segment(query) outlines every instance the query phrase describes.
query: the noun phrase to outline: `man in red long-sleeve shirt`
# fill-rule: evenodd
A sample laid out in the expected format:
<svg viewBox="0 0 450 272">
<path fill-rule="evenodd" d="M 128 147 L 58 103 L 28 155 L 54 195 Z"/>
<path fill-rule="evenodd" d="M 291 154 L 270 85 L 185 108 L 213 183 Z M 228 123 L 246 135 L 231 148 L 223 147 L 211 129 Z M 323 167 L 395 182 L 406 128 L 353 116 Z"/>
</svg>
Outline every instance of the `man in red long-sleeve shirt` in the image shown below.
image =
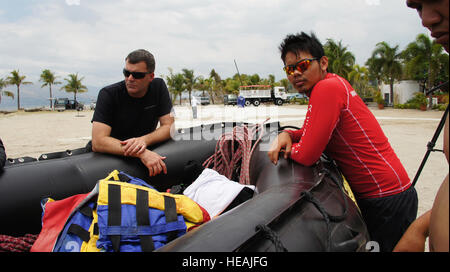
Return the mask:
<svg viewBox="0 0 450 272">
<path fill-rule="evenodd" d="M 305 94 L 310 98 L 306 117 L 302 129 L 295 131 L 286 131 L 279 134 L 268 154 L 273 163 L 277 163 L 280 152 L 284 152 L 284 158 L 289 157 L 296 162 L 308 166 L 313 165 L 324 152 L 334 159 L 353 190 L 366 223 L 372 240 L 378 242 L 382 251 L 391 251 L 404 232 L 417 215 L 417 195 L 405 170 L 388 141 L 376 119 L 349 83 L 340 76 L 327 72 L 328 64 L 328 59 L 324 54 L 323 47 L 314 35 L 310 36 L 303 33 L 295 35 L 288 35 L 280 46 L 282 57 L 288 79 L 297 91 Z"/>
</svg>

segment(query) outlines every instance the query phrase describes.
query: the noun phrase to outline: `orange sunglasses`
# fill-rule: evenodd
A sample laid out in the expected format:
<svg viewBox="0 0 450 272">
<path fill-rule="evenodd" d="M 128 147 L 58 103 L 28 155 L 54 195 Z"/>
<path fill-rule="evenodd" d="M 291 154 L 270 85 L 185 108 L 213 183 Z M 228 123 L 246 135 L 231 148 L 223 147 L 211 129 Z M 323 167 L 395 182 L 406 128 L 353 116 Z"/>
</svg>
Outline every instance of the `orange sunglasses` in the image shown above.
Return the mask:
<svg viewBox="0 0 450 272">
<path fill-rule="evenodd" d="M 309 59 L 303 59 L 299 61 L 293 65 L 288 65 L 284 67 L 283 68 L 283 69 L 289 77 L 289 75 L 294 75 L 295 70 L 299 71 L 300 73 L 304 73 L 309 67 L 312 61 L 317 60 L 319 59 L 317 58 L 313 58 Z"/>
</svg>

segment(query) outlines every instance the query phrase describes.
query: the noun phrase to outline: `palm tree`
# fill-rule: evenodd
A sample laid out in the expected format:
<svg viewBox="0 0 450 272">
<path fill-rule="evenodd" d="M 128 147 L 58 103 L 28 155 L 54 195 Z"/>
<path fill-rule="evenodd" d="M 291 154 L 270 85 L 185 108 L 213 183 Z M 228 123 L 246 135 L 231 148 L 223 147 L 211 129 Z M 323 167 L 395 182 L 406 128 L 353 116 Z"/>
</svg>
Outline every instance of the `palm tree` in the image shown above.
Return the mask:
<svg viewBox="0 0 450 272">
<path fill-rule="evenodd" d="M 214 78 L 210 77 L 211 78 L 204 79 L 203 83 L 204 85 L 205 90 L 207 91 L 211 99 L 212 104 L 216 103 L 214 102 L 214 98 L 215 82 Z"/>
<path fill-rule="evenodd" d="M 201 91 L 202 91 L 202 96 L 204 96 L 205 95 L 205 91 L 207 91 L 209 87 L 207 80 L 202 76 L 199 76 L 195 85 L 195 88 Z"/>
<path fill-rule="evenodd" d="M 363 98 L 371 97 L 372 95 L 370 92 L 372 91 L 369 85 L 369 71 L 367 67 L 361 66 L 357 65 L 354 65 L 353 69 L 348 75 L 348 79 L 351 84 L 362 99 Z"/>
<path fill-rule="evenodd" d="M 368 69 L 368 74 L 369 80 L 374 86 L 378 86 L 382 80 L 380 79 L 382 78 L 381 73 L 381 67 L 380 63 L 376 58 L 372 57 L 370 57 L 366 62 L 365 64 Z"/>
<path fill-rule="evenodd" d="M 40 87 L 42 88 L 45 86 L 49 86 L 50 96 L 50 109 L 53 109 L 52 104 L 53 106 L 52 99 L 52 85 L 62 84 L 61 83 L 61 82 L 56 81 L 57 76 L 54 75 L 50 70 L 47 69 L 43 70 L 41 75 L 40 76 L 40 81 L 45 83 Z"/>
<path fill-rule="evenodd" d="M 220 76 L 215 70 L 216 69 L 212 69 L 210 72 L 210 78 L 212 78 L 216 81 L 219 82 L 221 81 L 221 77 Z"/>
<path fill-rule="evenodd" d="M 410 43 L 403 52 L 402 55 L 405 61 L 406 76 L 415 80 L 422 81 L 427 83 L 425 88 L 430 88 L 435 85 L 439 73 L 442 68 L 447 66 L 448 62 L 448 55 L 443 52 L 443 47 L 433 41 L 425 34 L 419 34 L 414 42 Z"/>
<path fill-rule="evenodd" d="M 83 85 L 81 81 L 85 78 L 84 77 L 80 78 L 78 78 L 78 73 L 76 74 L 69 74 L 67 79 L 66 77 L 65 79 L 67 83 L 67 84 L 62 87 L 61 90 L 65 89 L 64 90 L 69 93 L 74 93 L 74 100 L 77 101 L 76 97 L 77 95 L 77 93 L 83 93 L 88 91 L 86 86 Z"/>
<path fill-rule="evenodd" d="M 402 69 L 401 58 L 402 54 L 399 50 L 399 46 L 390 47 L 389 44 L 383 41 L 377 44 L 375 49 L 372 54 L 371 64 L 379 70 L 384 81 L 389 83 L 390 87 L 390 94 L 389 101 L 392 105 L 393 102 L 393 89 L 394 81 L 401 78 L 402 74 Z"/>
<path fill-rule="evenodd" d="M 250 76 L 250 79 L 251 85 L 257 85 L 261 84 L 261 79 L 259 75 L 258 74 L 254 74 Z"/>
<path fill-rule="evenodd" d="M 239 92 L 240 81 L 233 78 L 228 78 L 223 81 L 223 87 L 225 92 L 229 94 L 238 94 Z"/>
<path fill-rule="evenodd" d="M 212 69 L 210 73 L 210 88 L 208 88 L 208 92 L 210 96 L 212 104 L 214 104 L 214 95 L 223 95 L 223 92 L 222 87 L 223 89 L 221 77 L 219 75 L 215 70 L 216 69 Z"/>
<path fill-rule="evenodd" d="M 184 78 L 185 87 L 187 90 L 189 94 L 189 101 L 191 104 L 191 94 L 196 82 L 198 78 L 197 79 L 194 75 L 194 70 L 184 69 L 182 69 L 183 74 Z"/>
<path fill-rule="evenodd" d="M 268 77 L 268 83 L 270 84 L 267 84 L 273 86 L 271 87 L 275 86 L 275 79 L 276 81 L 275 75 L 271 74 L 269 74 Z"/>
<path fill-rule="evenodd" d="M 337 43 L 332 39 L 328 39 L 324 46 L 325 54 L 328 58 L 328 71 L 339 75 L 347 78 L 349 73 L 352 71 L 352 68 L 355 63 L 355 56 L 351 52 L 347 50 L 347 46 L 343 46 L 342 41 L 340 41 Z"/>
<path fill-rule="evenodd" d="M 13 93 L 9 91 L 2 91 L 2 89 L 8 85 L 8 82 L 2 78 L 0 78 L 0 104 L 1 102 L 1 96 L 4 95 L 12 98 L 13 100 L 14 98 L 14 93 Z"/>
<path fill-rule="evenodd" d="M 168 88 L 170 92 L 173 96 L 172 101 L 174 102 L 177 96 L 179 96 L 180 100 L 180 106 L 182 103 L 182 93 L 185 89 L 185 79 L 183 75 L 184 74 L 176 73 L 178 74 L 173 74 L 173 70 L 172 68 L 168 68 L 170 73 L 170 75 L 166 77 Z"/>
<path fill-rule="evenodd" d="M 173 91 L 173 69 L 170 67 L 168 68 L 170 75 L 165 77 L 166 78 L 166 82 L 168 89 L 172 102 L 174 102 L 175 96 L 174 92 Z"/>
<path fill-rule="evenodd" d="M 7 79 L 7 84 L 10 85 L 16 85 L 17 89 L 17 109 L 20 110 L 20 86 L 23 85 L 28 85 L 33 83 L 25 81 L 26 76 L 22 76 L 20 75 L 18 70 L 15 70 L 11 72 L 11 77 L 10 75 Z"/>
<path fill-rule="evenodd" d="M 281 79 L 279 82 L 280 86 L 283 86 L 287 92 L 289 90 L 290 84 L 289 80 L 285 78 Z"/>
</svg>

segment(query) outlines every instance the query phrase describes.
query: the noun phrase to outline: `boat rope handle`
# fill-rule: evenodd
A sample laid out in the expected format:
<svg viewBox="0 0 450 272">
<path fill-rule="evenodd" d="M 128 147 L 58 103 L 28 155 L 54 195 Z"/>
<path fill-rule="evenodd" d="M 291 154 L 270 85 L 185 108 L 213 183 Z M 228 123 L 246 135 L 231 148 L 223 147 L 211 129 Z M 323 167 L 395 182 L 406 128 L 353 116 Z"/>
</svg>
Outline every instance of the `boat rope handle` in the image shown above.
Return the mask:
<svg viewBox="0 0 450 272">
<path fill-rule="evenodd" d="M 255 230 L 258 232 L 258 231 L 262 231 L 260 232 L 265 235 L 263 236 L 268 239 L 272 242 L 275 247 L 275 251 L 278 252 L 288 252 L 288 251 L 285 247 L 281 241 L 281 240 L 277 234 L 277 233 L 267 226 L 262 224 L 258 224 L 260 225 L 257 225 Z"/>
<path fill-rule="evenodd" d="M 331 251 L 331 235 L 330 220 L 331 222 L 329 215 L 325 209 L 322 205 L 319 200 L 316 199 L 310 191 L 306 191 L 301 193 L 301 196 L 304 200 L 309 202 L 313 204 L 316 209 L 320 212 L 325 220 L 327 231 L 327 243 L 326 247 L 328 252 Z"/>
<path fill-rule="evenodd" d="M 339 191 L 341 192 L 344 202 L 344 210 L 342 215 L 336 216 L 331 215 L 328 213 L 327 213 L 332 222 L 338 222 L 342 221 L 346 218 L 348 210 L 348 203 L 346 194 L 341 182 L 338 181 L 331 173 L 328 169 L 325 168 L 321 170 L 321 173 L 323 173 L 327 176 L 339 187 Z"/>
<path fill-rule="evenodd" d="M 325 221 L 327 230 L 327 246 L 326 244 L 327 251 L 332 251 L 331 232 L 331 228 L 330 226 L 331 222 L 341 222 L 346 218 L 348 209 L 348 203 L 347 198 L 340 182 L 332 175 L 328 169 L 324 168 L 321 173 L 330 178 L 339 188 L 342 194 L 344 202 L 344 211 L 342 215 L 336 216 L 329 214 L 328 212 L 317 198 L 315 198 L 311 190 L 302 192 L 300 198 L 313 204 L 316 209 L 321 213 Z"/>
</svg>

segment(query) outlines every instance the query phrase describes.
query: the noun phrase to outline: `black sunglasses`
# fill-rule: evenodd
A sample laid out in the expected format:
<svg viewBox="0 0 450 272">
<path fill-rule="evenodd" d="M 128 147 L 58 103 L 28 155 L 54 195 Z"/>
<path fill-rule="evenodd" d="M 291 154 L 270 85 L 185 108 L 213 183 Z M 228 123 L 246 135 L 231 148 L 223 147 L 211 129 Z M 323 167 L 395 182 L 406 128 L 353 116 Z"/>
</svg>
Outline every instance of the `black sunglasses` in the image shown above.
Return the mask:
<svg viewBox="0 0 450 272">
<path fill-rule="evenodd" d="M 132 77 L 136 79 L 141 79 L 145 77 L 147 75 L 145 74 L 150 74 L 150 72 L 131 72 L 127 70 L 124 67 L 123 72 L 124 75 L 127 79 L 130 75 L 134 76 Z"/>
</svg>

